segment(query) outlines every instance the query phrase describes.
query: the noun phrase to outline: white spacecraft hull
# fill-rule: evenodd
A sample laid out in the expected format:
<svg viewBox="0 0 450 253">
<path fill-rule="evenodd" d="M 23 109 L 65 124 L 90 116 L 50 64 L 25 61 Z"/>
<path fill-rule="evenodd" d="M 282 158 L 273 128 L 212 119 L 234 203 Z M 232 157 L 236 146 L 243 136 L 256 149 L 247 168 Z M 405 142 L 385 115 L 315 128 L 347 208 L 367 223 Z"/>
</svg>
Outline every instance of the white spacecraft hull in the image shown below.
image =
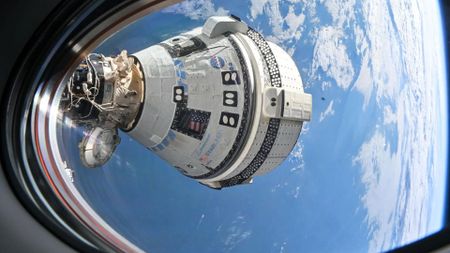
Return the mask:
<svg viewBox="0 0 450 253">
<path fill-rule="evenodd" d="M 167 40 L 134 54 L 143 68 L 146 91 L 144 108 L 136 125 L 128 134 L 174 166 L 184 174 L 212 187 L 221 187 L 246 182 L 253 176 L 263 174 L 278 166 L 289 154 L 296 143 L 304 121 L 309 120 L 311 111 L 311 96 L 303 92 L 302 80 L 295 64 L 289 55 L 275 44 L 265 41 L 259 34 L 242 23 L 230 17 L 214 17 L 209 19 L 205 26 Z"/>
<path fill-rule="evenodd" d="M 119 128 L 172 165 L 185 175 L 213 188 L 221 188 L 250 182 L 254 176 L 263 174 L 275 168 L 289 155 L 296 143 L 304 121 L 310 121 L 312 102 L 311 95 L 304 93 L 302 80 L 294 62 L 286 52 L 275 44 L 265 41 L 261 35 L 236 18 L 227 16 L 209 18 L 204 26 L 174 37 L 128 56 L 123 52 L 116 59 L 99 55 L 88 56 L 68 85 L 70 94 L 78 101 L 88 101 L 100 111 L 92 117 L 90 110 L 86 117 L 96 129 L 80 145 L 80 154 L 84 164 L 89 167 L 97 167 L 108 161 L 118 142 L 115 129 Z M 87 111 L 87 105 L 78 107 L 80 112 Z M 104 140 L 97 141 L 95 136 L 102 136 Z M 107 147 L 108 152 L 102 152 Z"/>
</svg>

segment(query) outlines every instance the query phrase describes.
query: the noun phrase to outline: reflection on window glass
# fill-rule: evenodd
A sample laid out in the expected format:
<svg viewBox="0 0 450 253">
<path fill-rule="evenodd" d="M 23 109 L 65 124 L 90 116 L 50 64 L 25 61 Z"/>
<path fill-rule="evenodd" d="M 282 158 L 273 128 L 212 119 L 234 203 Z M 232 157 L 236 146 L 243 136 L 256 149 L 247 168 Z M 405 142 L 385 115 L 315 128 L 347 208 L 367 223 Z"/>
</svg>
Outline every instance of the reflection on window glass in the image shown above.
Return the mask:
<svg viewBox="0 0 450 253">
<path fill-rule="evenodd" d="M 447 136 L 446 80 L 442 23 L 438 2 L 406 1 L 236 1 L 188 0 L 144 17 L 121 30 L 105 41 L 79 66 L 60 98 L 60 108 L 68 112 L 60 129 L 58 142 L 75 187 L 86 202 L 112 228 L 142 250 L 156 252 L 372 252 L 391 249 L 414 241 L 439 230 L 444 226 Z M 264 176 L 256 177 L 253 183 L 213 190 L 184 175 L 195 177 L 229 165 L 213 164 L 214 157 L 227 156 L 221 149 L 246 140 L 238 135 L 250 125 L 252 112 L 242 113 L 244 103 L 259 103 L 237 92 L 251 88 L 251 69 L 242 67 L 248 59 L 239 41 L 227 40 L 218 44 L 213 55 L 207 55 L 204 62 L 219 74 L 221 91 L 211 84 L 209 93 L 219 101 L 221 110 L 205 109 L 200 99 L 203 87 L 192 79 L 207 76 L 208 72 L 197 71 L 201 63 L 191 59 L 200 56 L 209 44 L 188 33 L 194 29 L 202 26 L 210 16 L 236 15 L 271 42 L 279 46 L 292 57 L 303 81 L 302 94 L 286 92 L 270 101 L 275 106 L 278 100 L 289 101 L 289 96 L 312 95 L 312 116 L 310 121 L 293 127 L 302 129 L 301 134 L 286 137 L 297 142 L 287 158 L 274 161 L 278 168 Z M 184 59 L 174 63 L 177 81 L 170 83 L 170 76 L 151 87 L 160 91 L 159 96 L 143 97 L 151 79 L 130 77 L 149 72 L 138 53 L 158 44 L 167 51 L 157 52 L 159 64 L 152 74 L 163 76 L 173 58 Z M 172 145 L 179 145 L 178 138 L 190 138 L 207 143 L 215 138 L 222 140 L 208 151 L 171 154 L 175 164 L 170 164 L 156 155 Z M 152 108 L 165 101 L 170 103 L 145 120 L 155 133 L 151 136 L 133 134 L 137 119 L 148 113 L 139 106 L 145 102 L 145 108 Z M 139 92 L 113 90 L 112 80 L 126 80 Z M 175 118 L 165 135 L 156 134 L 165 123 L 162 114 L 175 111 Z M 120 122 L 120 131 L 110 124 L 112 114 L 102 113 L 113 107 L 121 110 L 114 122 Z M 218 124 L 224 129 L 223 136 L 206 134 L 207 129 Z M 108 75 L 112 64 L 121 70 L 113 77 Z M 200 163 L 192 165 L 185 157 L 197 156 Z M 277 60 L 280 69 L 289 62 Z M 234 54 L 226 55 L 229 48 L 237 48 Z M 232 60 L 239 66 L 227 66 Z"/>
</svg>

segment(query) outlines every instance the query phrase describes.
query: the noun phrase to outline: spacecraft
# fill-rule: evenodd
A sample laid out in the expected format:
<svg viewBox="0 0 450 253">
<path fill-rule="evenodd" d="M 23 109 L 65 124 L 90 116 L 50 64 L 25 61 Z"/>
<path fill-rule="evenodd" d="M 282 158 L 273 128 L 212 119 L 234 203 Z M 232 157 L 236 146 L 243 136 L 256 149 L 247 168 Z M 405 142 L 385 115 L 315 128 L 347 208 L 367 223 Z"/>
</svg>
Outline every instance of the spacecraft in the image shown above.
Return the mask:
<svg viewBox="0 0 450 253">
<path fill-rule="evenodd" d="M 253 177 L 264 174 L 272 170 L 285 160 L 296 144 L 304 121 L 310 121 L 312 109 L 312 96 L 304 93 L 302 80 L 294 61 L 282 48 L 264 39 L 262 35 L 234 16 L 214 16 L 209 18 L 203 26 L 173 37 L 130 55 L 125 51 L 114 57 L 92 53 L 87 56 L 70 77 L 60 103 L 60 110 L 76 124 L 84 125 L 88 130 L 79 145 L 80 157 L 84 166 L 91 168 L 99 167 L 108 162 L 120 142 L 119 129 L 166 161 L 186 176 L 194 179 L 207 186 L 216 189 L 252 182 Z"/>
</svg>

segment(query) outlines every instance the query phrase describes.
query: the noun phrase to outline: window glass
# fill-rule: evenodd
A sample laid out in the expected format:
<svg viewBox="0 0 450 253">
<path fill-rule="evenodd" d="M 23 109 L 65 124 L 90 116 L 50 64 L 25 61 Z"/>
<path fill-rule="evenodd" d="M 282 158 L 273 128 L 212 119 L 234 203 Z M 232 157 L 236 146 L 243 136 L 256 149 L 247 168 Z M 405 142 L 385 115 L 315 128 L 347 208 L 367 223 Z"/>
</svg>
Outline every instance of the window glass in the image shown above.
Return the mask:
<svg viewBox="0 0 450 253">
<path fill-rule="evenodd" d="M 66 182 L 83 205 L 88 205 L 108 227 L 142 250 L 157 252 L 376 252 L 395 248 L 420 239 L 444 228 L 448 127 L 446 64 L 440 7 L 437 1 L 262 1 L 258 0 L 236 1 L 188 0 L 139 19 L 101 43 L 77 69 L 68 84 L 62 84 L 55 96 L 61 113 L 54 123 L 56 135 L 54 139 L 64 168 L 60 168 L 70 180 Z M 196 177 L 223 165 L 213 164 L 214 157 L 226 156 L 220 149 L 247 141 L 238 131 L 247 131 L 245 119 L 253 114 L 240 112 L 245 102 L 258 104 L 241 93 L 250 88 L 252 74 L 240 66 L 247 61 L 244 55 L 226 55 L 222 48 L 240 47 L 239 40 L 227 41 L 204 59 L 212 71 L 216 68 L 228 68 L 218 75 L 219 89 L 211 84 L 207 99 L 216 96 L 220 103 L 204 106 L 193 87 L 203 88 L 183 73 L 202 63 L 184 62 L 183 70 L 174 70 L 175 80 L 185 80 L 184 84 L 175 82 L 168 86 L 172 77 L 165 73 L 169 59 L 187 59 L 201 54 L 207 46 L 202 40 L 188 34 L 212 16 L 228 16 L 232 13 L 264 37 L 266 41 L 276 44 L 293 59 L 301 77 L 298 88 L 312 96 L 312 116 L 310 121 L 293 127 L 302 129 L 301 133 L 283 138 L 297 140 L 288 156 L 275 161 L 276 168 L 266 175 L 241 180 L 243 184 L 214 191 L 215 185 L 203 185 L 185 175 Z M 184 145 L 177 140 L 215 141 L 207 132 L 214 123 L 225 129 L 215 147 L 198 154 L 177 153 L 177 163 L 170 164 L 167 157 L 157 155 L 172 145 Z M 150 75 L 138 53 L 155 45 L 168 50 L 154 56 L 160 63 L 151 75 L 164 76 L 165 80 L 142 78 L 129 81 L 129 73 Z M 136 93 L 126 91 L 120 98 L 134 97 L 130 105 L 114 99 L 113 79 L 134 82 Z M 124 112 L 116 115 L 128 123 L 116 128 L 110 126 L 91 100 L 105 110 L 113 105 Z M 127 118 L 148 120 L 148 126 L 156 132 L 151 135 L 132 135 L 137 123 Z M 163 115 L 172 110 L 178 113 L 166 134 L 158 134 L 166 123 Z M 283 95 L 283 101 L 296 101 L 298 94 L 287 91 L 269 102 L 275 107 Z M 108 76 L 111 61 L 124 71 L 113 77 Z M 166 102 L 157 112 L 147 116 L 145 109 Z M 147 89 L 156 89 L 159 93 L 153 97 L 141 96 Z M 199 156 L 198 163 L 187 162 L 190 154 Z M 289 64 L 276 58 L 279 69 Z M 223 160 L 230 163 L 238 159 L 231 155 Z M 229 68 L 227 59 L 234 59 L 236 66 Z M 196 73 L 207 77 L 212 72 Z M 260 54 L 257 47 L 250 53 Z M 267 135 L 261 142 L 269 142 Z"/>
</svg>

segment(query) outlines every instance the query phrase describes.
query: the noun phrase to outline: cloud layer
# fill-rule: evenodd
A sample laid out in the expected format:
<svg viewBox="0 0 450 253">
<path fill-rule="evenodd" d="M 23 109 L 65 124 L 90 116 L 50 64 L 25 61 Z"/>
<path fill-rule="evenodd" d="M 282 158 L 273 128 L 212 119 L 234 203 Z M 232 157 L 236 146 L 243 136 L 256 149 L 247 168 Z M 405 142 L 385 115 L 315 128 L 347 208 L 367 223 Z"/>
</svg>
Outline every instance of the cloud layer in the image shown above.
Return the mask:
<svg viewBox="0 0 450 253">
<path fill-rule="evenodd" d="M 199 20 L 206 19 L 211 16 L 218 15 L 229 15 L 229 11 L 221 7 L 216 8 L 214 4 L 211 0 L 187 0 L 175 5 L 169 7 L 163 10 L 164 12 L 180 14 L 184 15 L 194 20 Z"/>
</svg>

